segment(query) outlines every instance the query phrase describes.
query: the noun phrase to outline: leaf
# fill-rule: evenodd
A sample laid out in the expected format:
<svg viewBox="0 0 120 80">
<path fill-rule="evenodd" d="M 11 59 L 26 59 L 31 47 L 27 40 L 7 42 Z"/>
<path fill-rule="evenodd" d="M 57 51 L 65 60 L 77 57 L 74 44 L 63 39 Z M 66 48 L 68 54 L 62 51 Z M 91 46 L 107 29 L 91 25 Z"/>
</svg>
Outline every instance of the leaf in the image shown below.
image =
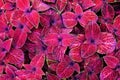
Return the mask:
<svg viewBox="0 0 120 80">
<path fill-rule="evenodd" d="M 34 10 L 33 9 L 30 13 L 26 14 L 26 17 L 29 22 L 36 28 L 38 28 L 39 22 L 40 21 L 39 18 L 40 20 L 38 12 Z"/>
<path fill-rule="evenodd" d="M 57 41 L 58 34 L 54 33 L 50 33 L 44 37 L 44 41 L 47 45 L 56 46 L 58 45 L 58 39 Z"/>
<path fill-rule="evenodd" d="M 67 5 L 67 0 L 58 0 L 56 1 L 57 9 L 62 12 L 63 11 L 64 11 Z"/>
<path fill-rule="evenodd" d="M 55 3 L 57 1 L 55 0 L 42 0 L 45 2 L 51 3 Z"/>
<path fill-rule="evenodd" d="M 47 79 L 51 80 L 55 79 L 53 80 L 60 80 L 56 75 L 49 73 L 47 73 Z"/>
<path fill-rule="evenodd" d="M 62 39 L 62 46 L 66 46 L 64 47 L 69 46 L 73 43 L 73 42 L 75 38 L 75 36 L 71 34 L 65 33 L 64 33 L 60 34 L 60 35 Z"/>
<path fill-rule="evenodd" d="M 10 49 L 12 44 L 13 39 L 11 38 L 7 40 L 3 42 L 3 43 L 2 47 L 5 48 L 5 51 L 6 49 L 8 53 Z"/>
<path fill-rule="evenodd" d="M 114 56 L 109 55 L 105 55 L 107 56 L 104 56 L 104 60 L 108 67 L 109 66 L 111 68 L 115 68 L 118 64 L 119 63 L 119 59 Z"/>
<path fill-rule="evenodd" d="M 3 0 L 0 0 L 0 7 L 2 7 L 4 3 Z"/>
<path fill-rule="evenodd" d="M 105 2 L 103 5 L 103 7 L 101 9 L 102 15 L 104 18 L 113 19 L 115 14 L 114 9 L 111 5 Z"/>
<path fill-rule="evenodd" d="M 12 49 L 10 53 L 6 56 L 5 61 L 6 63 L 10 63 L 16 65 L 18 67 L 22 67 L 22 65 L 24 62 L 24 54 L 22 50 L 20 49 Z"/>
<path fill-rule="evenodd" d="M 25 43 L 27 38 L 27 34 L 23 29 L 23 31 L 19 33 L 16 31 L 15 33 L 17 33 L 17 35 L 15 34 L 15 38 L 13 39 L 18 38 L 14 41 L 16 41 L 15 45 L 16 43 L 15 47 L 17 48 L 21 48 Z"/>
<path fill-rule="evenodd" d="M 83 27 L 84 27 L 90 22 L 96 22 L 98 20 L 98 16 L 95 14 L 96 13 L 90 10 L 86 10 L 88 11 L 85 11 L 82 15 L 80 19 L 78 19 L 79 24 Z"/>
<path fill-rule="evenodd" d="M 119 15 L 115 17 L 113 24 L 113 27 L 112 25 L 114 33 L 118 36 L 120 36 L 120 15 Z"/>
<path fill-rule="evenodd" d="M 81 3 L 80 3 L 82 6 L 84 10 L 89 8 L 95 6 L 94 2 L 91 0 L 81 0 Z"/>
<path fill-rule="evenodd" d="M 38 0 L 34 0 L 33 3 L 33 8 L 34 8 L 38 11 L 45 11 L 51 8 L 50 7 L 50 6 Z"/>
<path fill-rule="evenodd" d="M 74 8 L 75 14 L 79 15 L 83 13 L 83 11 L 82 7 L 78 4 L 76 5 L 75 6 L 75 10 Z"/>
<path fill-rule="evenodd" d="M 70 58 L 67 56 L 65 56 L 58 65 L 56 69 L 56 72 L 58 76 L 62 79 L 62 78 L 66 78 L 70 77 L 73 73 L 74 72 L 74 68 L 73 67 L 74 63 L 73 62 L 71 66 L 71 63 Z"/>
<path fill-rule="evenodd" d="M 30 8 L 30 1 L 28 0 L 23 0 L 25 1 L 21 0 L 16 0 L 16 4 L 17 8 L 18 8 L 23 11 L 24 11 Z"/>
<path fill-rule="evenodd" d="M 105 54 L 112 53 L 114 50 L 116 45 L 116 41 L 114 37 L 111 33 L 103 32 L 102 32 L 100 36 L 100 40 L 98 44 L 99 44 L 98 47 L 98 48 L 97 52 L 101 54 Z"/>
<path fill-rule="evenodd" d="M 85 28 L 85 36 L 88 42 L 93 44 L 97 44 L 97 42 L 100 36 L 100 29 L 99 25 L 95 22 L 92 22 L 88 23 L 88 24 Z M 93 40 L 93 41 L 92 42 L 92 40 Z"/>
<path fill-rule="evenodd" d="M 65 12 L 62 14 L 63 22 L 64 26 L 67 28 L 73 28 L 77 23 L 77 21 L 75 19 L 76 17 L 74 13 L 70 12 Z"/>
<path fill-rule="evenodd" d="M 109 79 L 113 80 L 117 78 L 117 72 L 115 72 L 110 68 L 107 66 L 105 67 L 104 67 L 100 74 L 100 80 L 104 80 Z"/>
<path fill-rule="evenodd" d="M 80 55 L 81 51 L 80 47 L 75 47 L 71 49 L 69 55 L 72 60 L 77 62 L 81 62 L 82 61 L 81 54 Z"/>
<path fill-rule="evenodd" d="M 32 59 L 30 64 L 33 65 L 38 68 L 42 68 L 44 64 L 45 58 L 45 54 L 43 53 L 44 54 L 39 54 L 37 55 L 33 58 Z"/>
<path fill-rule="evenodd" d="M 97 46 L 93 44 L 89 44 L 86 42 L 84 42 L 81 46 L 81 57 L 83 58 L 87 58 L 93 55 L 94 55 L 97 50 Z"/>
<path fill-rule="evenodd" d="M 93 11 L 98 12 L 101 8 L 103 4 L 103 1 L 101 0 L 93 0 L 93 1 L 95 4 L 94 8 L 93 6 L 92 9 Z"/>
</svg>

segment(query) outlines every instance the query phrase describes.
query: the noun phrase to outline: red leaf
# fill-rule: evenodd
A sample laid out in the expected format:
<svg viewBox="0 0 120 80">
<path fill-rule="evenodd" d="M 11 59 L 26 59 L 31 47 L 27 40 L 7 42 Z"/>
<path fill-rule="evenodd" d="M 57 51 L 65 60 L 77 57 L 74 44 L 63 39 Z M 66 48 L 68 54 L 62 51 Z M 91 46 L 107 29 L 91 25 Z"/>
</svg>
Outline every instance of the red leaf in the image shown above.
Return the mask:
<svg viewBox="0 0 120 80">
<path fill-rule="evenodd" d="M 3 7 L 4 9 L 9 10 L 14 10 L 15 9 L 14 5 L 15 7 L 15 3 L 7 2 L 6 2 Z"/>
<path fill-rule="evenodd" d="M 100 40 L 98 44 L 99 44 L 98 47 L 98 51 L 97 52 L 101 54 L 105 54 L 112 53 L 114 50 L 116 45 L 116 41 L 114 37 L 111 33 L 103 32 L 102 32 L 100 36 Z"/>
<path fill-rule="evenodd" d="M 71 66 L 70 64 L 71 62 L 69 57 L 67 56 L 65 56 L 58 65 L 56 71 L 57 75 L 61 78 L 66 78 L 70 77 L 73 73 L 74 72 L 74 68 L 72 67 L 74 64 L 73 62 Z"/>
<path fill-rule="evenodd" d="M 3 43 L 2 47 L 5 48 L 5 51 L 6 49 L 8 53 L 9 51 L 10 50 L 13 39 L 11 38 L 7 40 L 3 42 Z"/>
<path fill-rule="evenodd" d="M 57 9 L 62 12 L 62 10 L 63 12 L 66 7 L 67 5 L 67 0 L 58 0 L 56 1 Z"/>
<path fill-rule="evenodd" d="M 57 1 L 55 0 L 42 0 L 49 3 L 55 3 Z"/>
<path fill-rule="evenodd" d="M 26 17 L 29 22 L 36 28 L 38 28 L 39 22 L 40 21 L 39 18 L 40 20 L 38 12 L 34 10 L 32 10 L 32 12 L 26 14 Z"/>
<path fill-rule="evenodd" d="M 81 57 L 86 58 L 91 56 L 94 55 L 97 50 L 97 46 L 93 44 L 89 44 L 85 42 L 81 45 Z"/>
<path fill-rule="evenodd" d="M 72 60 L 77 62 L 81 62 L 82 60 L 81 56 L 80 52 L 81 54 L 80 49 L 81 51 L 80 47 L 75 47 L 71 49 L 69 55 Z"/>
<path fill-rule="evenodd" d="M 33 8 L 34 8 L 38 11 L 45 11 L 51 8 L 50 7 L 50 6 L 44 3 L 39 0 L 34 0 L 33 3 Z"/>
<path fill-rule="evenodd" d="M 115 14 L 114 9 L 111 5 L 105 2 L 103 5 L 102 9 L 101 7 L 102 16 L 106 19 L 106 18 L 111 19 L 113 19 Z"/>
<path fill-rule="evenodd" d="M 16 65 L 18 67 L 22 67 L 22 65 L 24 62 L 24 54 L 22 50 L 20 49 L 15 49 L 11 50 L 11 52 L 6 56 L 5 61 L 6 63 L 10 63 Z"/>
<path fill-rule="evenodd" d="M 62 63 L 62 64 L 59 63 L 58 65 L 56 73 L 57 72 L 57 74 L 60 78 L 67 78 L 70 77 L 73 74 L 74 71 L 72 67 L 69 67 L 69 66 L 65 68 L 64 66 L 61 65 L 65 65 Z M 65 69 L 63 70 L 63 69 Z M 62 70 L 60 71 L 60 70 Z M 62 72 L 61 72 L 62 71 Z"/>
<path fill-rule="evenodd" d="M 114 33 L 118 36 L 120 36 L 120 15 L 119 15 L 115 17 L 113 24 L 113 27 L 112 25 Z"/>
<path fill-rule="evenodd" d="M 79 73 L 80 73 L 80 68 L 79 64 L 75 63 L 73 66 L 74 70 Z"/>
<path fill-rule="evenodd" d="M 44 37 L 44 41 L 47 45 L 56 46 L 58 45 L 58 41 L 57 38 L 58 34 L 54 33 L 50 33 L 52 34 L 49 34 Z"/>
<path fill-rule="evenodd" d="M 75 36 L 71 34 L 65 33 L 64 33 L 60 34 L 60 35 L 63 40 L 62 41 L 62 46 L 70 46 L 73 42 L 75 38 Z"/>
<path fill-rule="evenodd" d="M 47 79 L 50 80 L 60 80 L 57 76 L 53 74 L 47 73 Z"/>
<path fill-rule="evenodd" d="M 82 7 L 78 4 L 76 6 L 75 4 L 75 9 L 74 10 L 76 15 L 77 13 L 78 17 L 80 15 L 84 12 L 83 11 Z"/>
<path fill-rule="evenodd" d="M 90 22 L 96 22 L 98 19 L 97 15 L 92 11 L 90 10 L 86 10 L 88 11 L 85 11 L 82 15 L 80 19 L 78 19 L 79 22 L 82 27 L 84 27 Z"/>
<path fill-rule="evenodd" d="M 78 47 L 84 42 L 85 38 L 84 34 L 78 34 L 77 36 L 70 46 L 70 48 L 74 47 L 72 48 L 77 47 Z"/>
<path fill-rule="evenodd" d="M 109 79 L 113 80 L 117 78 L 117 73 L 112 70 L 112 69 L 107 66 L 105 67 L 104 67 L 100 74 L 100 80 L 107 80 L 105 79 L 111 80 Z"/>
<path fill-rule="evenodd" d="M 87 9 L 96 5 L 94 3 L 92 0 L 81 0 L 80 3 L 82 5 L 83 9 Z"/>
<path fill-rule="evenodd" d="M 95 5 L 92 9 L 93 11 L 98 12 L 101 8 L 103 4 L 103 1 L 101 0 L 94 0 L 92 1 L 96 4 Z"/>
<path fill-rule="evenodd" d="M 32 60 L 30 64 L 36 66 L 34 67 L 42 68 L 44 64 L 45 56 L 44 52 L 43 54 L 39 54 L 35 56 Z"/>
<path fill-rule="evenodd" d="M 27 34 L 26 31 L 23 30 L 22 32 L 21 30 L 19 34 L 18 29 L 17 31 L 16 29 L 14 38 L 16 43 L 14 44 L 16 44 L 15 47 L 17 48 L 21 48 L 25 43 L 27 38 Z"/>
<path fill-rule="evenodd" d="M 88 24 L 85 28 L 85 35 L 88 42 L 94 44 L 95 43 L 96 45 L 100 35 L 100 28 L 96 22 L 92 22 L 88 23 Z M 93 40 L 95 41 L 92 41 Z"/>
<path fill-rule="evenodd" d="M 30 1 L 28 0 L 23 0 L 25 1 L 21 0 L 16 0 L 16 4 L 17 8 L 18 8 L 23 11 L 24 11 L 30 8 Z"/>
<path fill-rule="evenodd" d="M 0 7 L 2 7 L 4 3 L 3 0 L 0 0 Z"/>
<path fill-rule="evenodd" d="M 108 67 L 109 66 L 111 68 L 115 68 L 118 64 L 119 63 L 119 59 L 114 56 L 108 55 L 107 54 L 104 58 L 104 60 Z"/>
<path fill-rule="evenodd" d="M 73 28 L 77 23 L 76 19 L 75 21 L 76 17 L 75 14 L 71 12 L 66 12 L 62 14 L 63 22 L 65 27 L 68 28 Z"/>
</svg>

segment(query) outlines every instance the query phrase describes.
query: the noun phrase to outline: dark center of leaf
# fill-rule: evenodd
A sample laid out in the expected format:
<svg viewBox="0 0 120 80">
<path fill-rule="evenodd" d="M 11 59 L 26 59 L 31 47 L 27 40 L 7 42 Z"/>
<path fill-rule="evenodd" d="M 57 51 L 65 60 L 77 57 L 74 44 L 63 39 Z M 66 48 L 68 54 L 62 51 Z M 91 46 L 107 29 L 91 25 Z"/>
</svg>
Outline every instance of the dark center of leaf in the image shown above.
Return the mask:
<svg viewBox="0 0 120 80">
<path fill-rule="evenodd" d="M 51 19 L 50 22 L 50 26 L 52 26 L 55 22 L 55 20 Z"/>
<path fill-rule="evenodd" d="M 89 41 L 94 44 L 96 42 L 94 41 L 96 40 L 92 39 Z"/>
<path fill-rule="evenodd" d="M 7 27 L 6 26 L 5 31 L 9 31 L 9 28 Z"/>
<path fill-rule="evenodd" d="M 5 65 L 5 63 L 4 62 L 0 62 L 0 65 Z"/>
<path fill-rule="evenodd" d="M 32 8 L 28 9 L 24 12 L 28 13 L 31 13 L 32 9 L 30 9 Z"/>
<path fill-rule="evenodd" d="M 74 62 L 70 62 L 69 65 L 72 66 L 74 65 Z"/>
<path fill-rule="evenodd" d="M 12 6 L 14 9 L 16 7 L 16 3 L 13 3 Z"/>
<path fill-rule="evenodd" d="M 79 18 L 77 19 L 81 19 L 82 16 L 80 15 L 76 16 Z"/>
<path fill-rule="evenodd" d="M 7 50 L 4 48 L 2 48 L 2 52 L 5 52 Z"/>
<path fill-rule="evenodd" d="M 36 67 L 34 67 L 33 66 L 32 71 L 36 71 Z"/>
<path fill-rule="evenodd" d="M 45 45 L 43 45 L 42 48 L 43 51 L 47 50 L 47 46 Z"/>
<path fill-rule="evenodd" d="M 14 74 L 11 74 L 11 77 L 12 79 L 16 77 L 15 76 Z"/>
<path fill-rule="evenodd" d="M 60 38 L 59 36 L 58 41 L 61 42 L 62 40 L 61 36 Z"/>
<path fill-rule="evenodd" d="M 117 29 L 113 29 L 114 32 L 117 32 Z"/>
<path fill-rule="evenodd" d="M 88 75 L 92 75 L 93 72 L 92 71 L 88 71 Z"/>
<path fill-rule="evenodd" d="M 19 24 L 19 28 L 22 29 L 24 28 L 24 25 L 23 24 Z"/>
</svg>

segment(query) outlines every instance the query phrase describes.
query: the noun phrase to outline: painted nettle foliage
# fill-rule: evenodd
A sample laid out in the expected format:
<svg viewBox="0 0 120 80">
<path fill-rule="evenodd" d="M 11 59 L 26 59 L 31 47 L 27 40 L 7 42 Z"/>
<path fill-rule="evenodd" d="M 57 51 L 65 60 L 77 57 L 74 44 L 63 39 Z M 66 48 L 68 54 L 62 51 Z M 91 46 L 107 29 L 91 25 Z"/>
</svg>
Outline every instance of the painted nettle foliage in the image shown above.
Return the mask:
<svg viewBox="0 0 120 80">
<path fill-rule="evenodd" d="M 120 0 L 0 0 L 0 80 L 120 80 Z"/>
</svg>

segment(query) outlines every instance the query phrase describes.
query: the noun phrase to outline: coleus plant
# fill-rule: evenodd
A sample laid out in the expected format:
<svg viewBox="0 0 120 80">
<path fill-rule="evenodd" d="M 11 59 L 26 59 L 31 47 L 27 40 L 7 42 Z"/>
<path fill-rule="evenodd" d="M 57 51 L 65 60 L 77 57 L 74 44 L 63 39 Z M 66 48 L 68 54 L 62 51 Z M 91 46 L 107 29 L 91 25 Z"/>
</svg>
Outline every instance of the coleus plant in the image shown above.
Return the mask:
<svg viewBox="0 0 120 80">
<path fill-rule="evenodd" d="M 0 80 L 120 80 L 120 28 L 120 1 L 118 0 L 0 0 Z"/>
</svg>

